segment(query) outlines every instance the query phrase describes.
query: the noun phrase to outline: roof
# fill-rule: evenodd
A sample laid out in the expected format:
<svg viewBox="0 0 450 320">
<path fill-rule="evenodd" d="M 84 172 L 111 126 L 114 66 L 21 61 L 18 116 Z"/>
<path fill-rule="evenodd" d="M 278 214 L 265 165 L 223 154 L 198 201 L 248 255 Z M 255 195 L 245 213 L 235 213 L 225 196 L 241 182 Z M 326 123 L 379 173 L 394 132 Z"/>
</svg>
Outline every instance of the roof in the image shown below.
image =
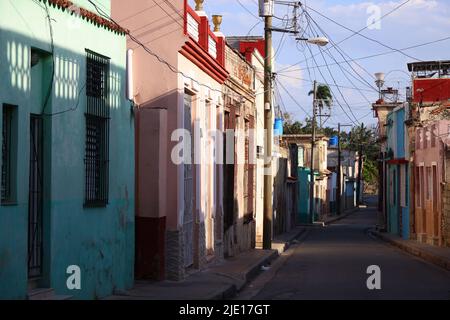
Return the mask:
<svg viewBox="0 0 450 320">
<path fill-rule="evenodd" d="M 127 34 L 130 32 L 117 24 L 101 16 L 86 9 L 82 8 L 78 8 L 78 6 L 71 1 L 67 0 L 38 0 L 44 2 L 48 2 L 52 6 L 60 8 L 64 11 L 67 9 L 69 14 L 72 14 L 71 8 L 77 7 L 79 11 L 80 16 L 84 18 L 92 23 L 96 25 L 105 27 L 111 31 L 117 32 L 121 34 Z"/>
<path fill-rule="evenodd" d="M 444 60 L 440 61 L 426 61 L 420 62 L 408 63 L 408 69 L 410 72 L 423 71 L 449 70 L 450 68 L 450 60 Z"/>
</svg>

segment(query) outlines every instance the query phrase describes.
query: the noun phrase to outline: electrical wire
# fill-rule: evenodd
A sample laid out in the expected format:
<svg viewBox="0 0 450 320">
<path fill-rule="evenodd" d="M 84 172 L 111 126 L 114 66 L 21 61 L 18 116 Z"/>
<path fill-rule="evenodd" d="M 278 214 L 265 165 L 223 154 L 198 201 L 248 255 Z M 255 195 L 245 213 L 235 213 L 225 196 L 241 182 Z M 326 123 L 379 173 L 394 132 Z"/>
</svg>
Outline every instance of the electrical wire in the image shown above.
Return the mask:
<svg viewBox="0 0 450 320">
<path fill-rule="evenodd" d="M 292 95 L 284 86 L 280 81 L 276 80 L 275 80 L 278 84 L 286 93 L 297 106 L 309 117 L 311 117 L 310 113 L 303 108 L 299 103 Z"/>
<path fill-rule="evenodd" d="M 406 0 L 406 1 L 397 6 L 392 10 L 387 13 L 371 24 L 364 27 L 357 31 L 351 30 L 350 28 L 346 29 L 352 31 L 351 35 L 338 42 L 338 44 L 340 44 L 355 36 L 369 27 L 374 24 L 380 21 L 386 17 L 392 14 L 401 8 L 409 2 L 412 0 Z M 396 49 L 389 47 L 392 51 L 398 52 L 402 52 L 401 51 L 400 49 Z M 306 61 L 302 60 L 294 64 L 295 65 L 305 62 Z M 309 6 L 308 5 L 307 8 L 313 10 L 311 11 L 318 12 Z M 412 59 L 420 61 L 419 59 L 414 58 Z M 326 49 L 329 50 L 333 47 L 330 47 Z M 331 18 L 326 17 L 326 18 L 331 20 Z M 311 60 L 312 57 L 307 58 Z M 314 55 L 317 56 L 318 54 Z"/>
<path fill-rule="evenodd" d="M 392 50 L 390 51 L 383 52 L 376 54 L 370 55 L 356 58 L 337 62 L 329 64 L 331 66 L 339 64 L 344 64 L 344 63 L 357 61 L 369 59 L 394 53 L 397 51 Z M 450 40 L 450 37 L 445 37 L 439 39 L 419 44 L 399 49 L 403 51 L 417 48 L 434 44 Z M 294 72 L 302 69 L 298 68 L 290 68 L 286 71 L 281 70 L 277 73 L 283 73 Z M 311 69 L 320 68 L 325 67 L 325 65 L 320 65 L 316 67 L 311 67 Z M 298 64 L 295 64 L 290 67 L 292 67 Z"/>
</svg>

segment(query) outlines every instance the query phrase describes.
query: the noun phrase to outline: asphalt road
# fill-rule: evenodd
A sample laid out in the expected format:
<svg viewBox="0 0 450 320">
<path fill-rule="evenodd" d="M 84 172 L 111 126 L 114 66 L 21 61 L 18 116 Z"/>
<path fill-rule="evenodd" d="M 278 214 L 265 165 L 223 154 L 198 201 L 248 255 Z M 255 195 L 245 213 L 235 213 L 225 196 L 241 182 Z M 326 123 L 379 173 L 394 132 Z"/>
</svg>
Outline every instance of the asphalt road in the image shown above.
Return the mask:
<svg viewBox="0 0 450 320">
<path fill-rule="evenodd" d="M 275 300 L 332 299 L 428 299 L 450 299 L 450 273 L 446 271 L 410 255 L 379 240 L 372 238 L 366 231 L 376 223 L 376 212 L 374 208 L 369 208 L 327 227 L 310 228 L 303 239 L 273 265 L 272 270 L 266 272 L 253 281 L 248 288 L 243 291 L 238 299 Z M 367 268 L 372 265 L 378 265 L 381 270 L 381 290 L 369 290 L 366 283 L 370 275 L 366 274 Z"/>
</svg>

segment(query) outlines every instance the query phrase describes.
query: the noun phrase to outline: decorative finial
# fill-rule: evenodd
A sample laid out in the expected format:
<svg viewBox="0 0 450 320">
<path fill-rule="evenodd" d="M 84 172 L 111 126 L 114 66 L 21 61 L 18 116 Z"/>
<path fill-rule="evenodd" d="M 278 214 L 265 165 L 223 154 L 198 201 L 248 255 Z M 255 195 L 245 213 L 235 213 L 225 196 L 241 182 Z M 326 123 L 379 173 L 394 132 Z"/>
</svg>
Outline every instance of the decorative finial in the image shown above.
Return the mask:
<svg viewBox="0 0 450 320">
<path fill-rule="evenodd" d="M 204 0 L 195 0 L 196 6 L 195 11 L 203 11 L 203 6 Z"/>
<path fill-rule="evenodd" d="M 214 26 L 214 32 L 220 32 L 220 28 L 222 23 L 222 19 L 223 19 L 222 15 L 214 15 L 213 14 L 212 19 Z"/>
</svg>

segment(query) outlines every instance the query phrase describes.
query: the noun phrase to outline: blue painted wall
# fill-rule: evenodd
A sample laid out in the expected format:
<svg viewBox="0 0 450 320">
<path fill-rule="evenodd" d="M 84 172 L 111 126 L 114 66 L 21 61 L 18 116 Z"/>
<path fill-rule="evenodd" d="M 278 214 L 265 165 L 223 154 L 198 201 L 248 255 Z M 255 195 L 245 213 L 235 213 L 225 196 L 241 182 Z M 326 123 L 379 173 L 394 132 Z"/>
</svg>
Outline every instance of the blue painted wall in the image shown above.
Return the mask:
<svg viewBox="0 0 450 320">
<path fill-rule="evenodd" d="M 409 183 L 409 169 L 407 164 L 404 163 L 400 164 L 397 163 L 393 164 L 388 164 L 388 184 L 386 192 L 386 198 L 388 202 L 388 231 L 393 234 L 399 235 L 408 240 L 410 235 L 410 230 L 409 226 L 410 220 L 409 204 L 410 200 Z M 406 151 L 405 146 L 405 108 L 399 108 L 388 114 L 387 118 L 389 126 L 387 128 L 387 143 L 389 148 L 393 151 L 392 160 L 405 160 Z M 405 202 L 403 207 L 401 201 L 401 192 L 405 193 Z M 406 176 L 401 180 L 400 172 Z M 404 180 L 404 186 L 400 186 Z"/>
<path fill-rule="evenodd" d="M 52 66 L 52 50 L 55 64 L 55 77 L 45 113 L 49 114 L 72 110 L 55 116 L 44 116 L 44 127 L 44 231 L 44 276 L 40 282 L 40 286 L 55 288 L 56 294 L 69 295 L 81 299 L 95 299 L 111 294 L 114 288 L 125 289 L 132 286 L 134 265 L 134 120 L 129 103 L 124 96 L 125 89 L 126 41 L 125 36 L 95 25 L 83 19 L 75 18 L 68 13 L 52 6 L 47 6 L 52 19 L 54 50 L 50 44 L 50 35 L 44 1 L 15 0 L 0 2 L 0 106 L 4 103 L 17 105 L 18 126 L 17 131 L 18 154 L 15 192 L 17 196 L 14 206 L 0 206 L 0 299 L 25 299 L 27 295 L 28 278 L 27 271 L 27 247 L 30 122 L 30 113 L 42 113 L 42 102 L 50 82 Z M 110 130 L 109 203 L 105 208 L 88 209 L 84 207 L 85 168 L 84 164 L 86 132 L 85 123 L 86 99 L 85 89 L 86 77 L 86 59 L 85 48 L 111 58 L 109 103 L 111 110 Z M 67 275 L 66 270 L 69 265 L 78 265 L 81 269 L 81 291 L 69 291 L 66 286 Z M 47 57 L 32 69 L 30 65 L 31 48 L 39 49 Z"/>
<path fill-rule="evenodd" d="M 310 173 L 311 173 L 309 168 L 298 168 L 298 181 L 299 185 L 298 190 L 299 194 L 298 209 L 299 219 L 300 223 L 311 223 L 310 210 L 310 180 L 311 182 Z"/>
</svg>

